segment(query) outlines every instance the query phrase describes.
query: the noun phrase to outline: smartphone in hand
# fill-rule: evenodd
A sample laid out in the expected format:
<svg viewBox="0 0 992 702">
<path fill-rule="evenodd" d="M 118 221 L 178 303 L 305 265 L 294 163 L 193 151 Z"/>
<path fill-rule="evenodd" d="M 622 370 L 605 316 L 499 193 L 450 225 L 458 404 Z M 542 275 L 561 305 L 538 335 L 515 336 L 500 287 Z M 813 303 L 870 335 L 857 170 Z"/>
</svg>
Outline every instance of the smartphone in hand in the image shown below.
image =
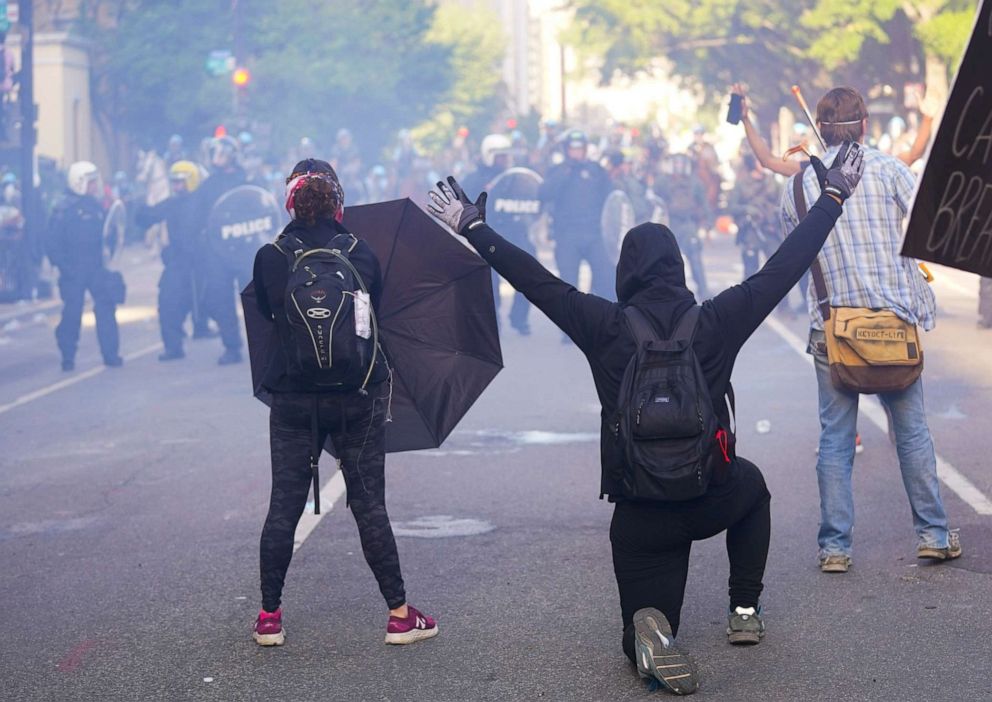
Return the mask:
<svg viewBox="0 0 992 702">
<path fill-rule="evenodd" d="M 740 124 L 742 117 L 742 107 L 743 95 L 736 93 L 731 94 L 727 117 L 727 122 L 731 124 Z"/>
</svg>

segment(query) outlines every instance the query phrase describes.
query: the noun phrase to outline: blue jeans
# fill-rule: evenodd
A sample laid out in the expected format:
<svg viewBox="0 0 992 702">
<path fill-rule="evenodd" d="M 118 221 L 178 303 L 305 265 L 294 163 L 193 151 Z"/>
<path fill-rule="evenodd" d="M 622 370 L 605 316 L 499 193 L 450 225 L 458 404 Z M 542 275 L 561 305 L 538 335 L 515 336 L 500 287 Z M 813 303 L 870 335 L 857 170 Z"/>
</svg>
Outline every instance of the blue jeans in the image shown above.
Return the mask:
<svg viewBox="0 0 992 702">
<path fill-rule="evenodd" d="M 823 333 L 814 329 L 810 336 L 810 351 L 814 358 L 819 394 L 819 415 L 821 427 L 817 471 L 821 508 L 821 517 L 818 540 L 820 558 L 836 554 L 850 555 L 854 522 L 854 504 L 851 478 L 855 453 L 859 394 L 835 388 L 831 380 Z M 878 394 L 879 398 L 890 414 L 903 481 L 912 511 L 914 528 L 922 545 L 943 548 L 948 546 L 947 518 L 940 494 L 936 470 L 936 457 L 925 414 L 922 379 L 902 391 Z"/>
</svg>

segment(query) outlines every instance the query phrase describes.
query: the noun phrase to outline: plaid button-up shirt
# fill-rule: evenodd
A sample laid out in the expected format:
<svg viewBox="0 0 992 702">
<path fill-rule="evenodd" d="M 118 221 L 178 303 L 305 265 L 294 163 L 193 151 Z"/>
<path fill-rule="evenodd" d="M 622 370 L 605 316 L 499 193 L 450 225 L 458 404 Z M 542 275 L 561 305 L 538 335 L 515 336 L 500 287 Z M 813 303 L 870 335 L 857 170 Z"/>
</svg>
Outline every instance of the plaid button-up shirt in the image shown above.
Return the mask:
<svg viewBox="0 0 992 702">
<path fill-rule="evenodd" d="M 902 162 L 875 149 L 864 148 L 864 175 L 852 196 L 844 204 L 844 210 L 818 257 L 824 276 L 831 306 L 872 308 L 890 310 L 906 321 L 917 324 L 928 331 L 936 325 L 936 303 L 934 293 L 919 270 L 917 260 L 899 255 L 903 237 L 903 220 L 908 212 L 915 186 L 914 176 Z M 798 223 L 792 176 L 786 184 L 781 203 L 781 217 L 786 231 L 791 231 Z M 813 167 L 805 168 L 803 184 L 807 206 L 811 206 L 821 193 Z M 812 279 L 807 299 L 812 328 L 822 330 L 823 326 Z M 825 165 L 832 162 L 839 149 L 834 145 L 823 158 Z"/>
</svg>

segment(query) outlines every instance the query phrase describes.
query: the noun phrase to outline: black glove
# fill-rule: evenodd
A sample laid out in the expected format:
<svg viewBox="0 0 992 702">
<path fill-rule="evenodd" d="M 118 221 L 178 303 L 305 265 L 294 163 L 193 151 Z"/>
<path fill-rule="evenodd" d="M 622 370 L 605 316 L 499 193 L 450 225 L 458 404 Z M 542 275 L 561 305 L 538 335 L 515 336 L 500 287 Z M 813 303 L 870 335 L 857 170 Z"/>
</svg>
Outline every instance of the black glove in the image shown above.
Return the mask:
<svg viewBox="0 0 992 702">
<path fill-rule="evenodd" d="M 823 192 L 833 195 L 843 201 L 850 197 L 860 180 L 864 170 L 863 151 L 857 143 L 845 141 L 841 147 L 829 169 L 823 163 L 817 156 L 811 156 L 811 163 Z"/>
<path fill-rule="evenodd" d="M 443 222 L 458 234 L 463 235 L 468 231 L 482 225 L 485 221 L 485 210 L 487 195 L 485 191 L 481 193 L 475 203 L 471 202 L 461 187 L 453 177 L 449 175 L 447 182 L 439 181 L 436 190 L 429 191 L 428 195 L 433 204 L 428 203 L 427 208 L 430 213 Z"/>
</svg>

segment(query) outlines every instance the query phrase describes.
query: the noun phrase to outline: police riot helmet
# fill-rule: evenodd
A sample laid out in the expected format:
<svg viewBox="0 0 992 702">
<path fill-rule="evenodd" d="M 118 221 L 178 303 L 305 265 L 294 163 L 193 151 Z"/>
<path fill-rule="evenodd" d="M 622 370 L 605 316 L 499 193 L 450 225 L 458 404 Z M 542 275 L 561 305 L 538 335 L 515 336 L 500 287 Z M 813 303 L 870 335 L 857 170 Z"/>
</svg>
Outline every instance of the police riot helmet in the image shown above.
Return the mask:
<svg viewBox="0 0 992 702">
<path fill-rule="evenodd" d="M 179 160 L 170 167 L 169 174 L 170 180 L 183 182 L 187 191 L 192 192 L 196 190 L 199 186 L 201 178 L 200 168 L 193 162 L 186 160 Z"/>
<path fill-rule="evenodd" d="M 482 141 L 480 147 L 480 152 L 484 166 L 492 167 L 495 161 L 495 157 L 500 154 L 508 154 L 512 147 L 512 142 L 508 136 L 501 134 L 488 134 Z"/>
<path fill-rule="evenodd" d="M 92 182 L 100 183 L 100 175 L 99 170 L 96 165 L 88 161 L 79 161 L 70 165 L 67 175 L 67 183 L 70 190 L 78 195 L 86 195 Z"/>
<path fill-rule="evenodd" d="M 212 165 L 219 166 L 223 166 L 228 164 L 235 160 L 239 150 L 239 143 L 233 138 L 224 134 L 224 136 L 216 137 L 210 142 L 210 156 Z"/>
</svg>

